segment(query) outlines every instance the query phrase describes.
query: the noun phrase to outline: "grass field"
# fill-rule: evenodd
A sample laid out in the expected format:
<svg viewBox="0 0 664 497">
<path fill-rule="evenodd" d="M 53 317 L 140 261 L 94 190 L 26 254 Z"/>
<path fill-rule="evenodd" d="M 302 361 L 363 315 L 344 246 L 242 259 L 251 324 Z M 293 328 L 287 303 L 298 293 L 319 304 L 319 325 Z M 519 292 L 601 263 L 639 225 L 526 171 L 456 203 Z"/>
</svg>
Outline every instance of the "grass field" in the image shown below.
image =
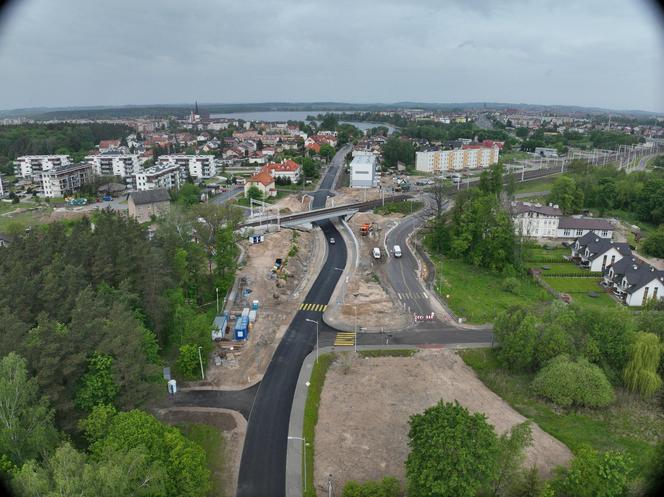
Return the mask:
<svg viewBox="0 0 664 497">
<path fill-rule="evenodd" d="M 0 232 L 5 232 L 11 223 L 17 223 L 25 227 L 30 226 L 34 226 L 45 222 L 44 218 L 47 218 L 53 208 L 48 207 L 37 210 L 32 210 L 9 216 L 1 215 L 1 214 L 13 211 L 19 206 L 22 208 L 31 208 L 35 206 L 32 204 L 13 204 L 13 207 L 7 209 L 3 204 L 0 213 Z"/>
<path fill-rule="evenodd" d="M 593 306 L 604 307 L 617 305 L 617 302 L 608 295 L 605 290 L 598 283 L 600 278 L 575 278 L 553 277 L 548 277 L 544 273 L 544 279 L 551 287 L 560 292 L 570 294 L 574 303 L 584 306 Z M 598 295 L 595 298 L 588 295 L 590 292 L 594 292 Z"/>
<path fill-rule="evenodd" d="M 374 209 L 374 213 L 382 215 L 386 215 L 396 213 L 408 214 L 419 211 L 422 208 L 423 204 L 422 202 L 414 201 L 401 201 L 399 202 L 387 202 L 382 206 L 378 207 Z"/>
<path fill-rule="evenodd" d="M 186 423 L 177 426 L 187 438 L 201 446 L 205 451 L 207 458 L 207 464 L 208 468 L 211 473 L 212 484 L 212 488 L 208 495 L 211 497 L 224 497 L 224 477 L 225 473 L 224 450 L 224 439 L 219 430 L 206 424 Z"/>
<path fill-rule="evenodd" d="M 585 443 L 598 450 L 618 450 L 625 451 L 633 458 L 636 471 L 641 473 L 654 454 L 654 444 L 659 440 L 664 439 L 664 419 L 659 413 L 655 401 L 647 402 L 618 389 L 616 402 L 609 407 L 597 410 L 587 409 L 572 409 L 562 410 L 536 397 L 529 389 L 533 374 L 515 374 L 501 369 L 497 360 L 495 349 L 472 349 L 459 353 L 464 361 L 475 370 L 478 376 L 487 386 L 519 412 L 536 423 L 544 430 L 567 445 L 574 453 Z"/>
<path fill-rule="evenodd" d="M 527 262 L 526 267 L 541 270 L 542 276 L 547 277 L 557 275 L 576 274 L 586 276 L 590 275 L 589 271 L 581 268 L 570 262 L 551 263 L 549 262 Z M 549 269 L 544 269 L 545 267 Z"/>
<path fill-rule="evenodd" d="M 553 185 L 555 178 L 548 177 L 541 179 L 531 181 L 519 182 L 520 177 L 515 171 L 516 188 L 515 193 L 529 193 L 536 192 L 549 191 Z"/>
<path fill-rule="evenodd" d="M 306 481 L 303 480 L 304 487 L 308 490 L 304 493 L 305 497 L 316 496 L 313 484 L 315 441 L 315 428 L 318 421 L 318 411 L 320 403 L 320 398 L 327 371 L 336 358 L 336 354 L 331 353 L 320 355 L 318 362 L 314 364 L 309 382 L 310 382 L 307 392 L 307 397 L 304 410 L 303 435 L 309 445 L 306 453 L 306 464 L 303 459 L 303 468 L 305 464 L 307 468 L 306 477 Z"/>
<path fill-rule="evenodd" d="M 541 261 L 548 260 L 552 258 L 559 258 L 562 263 L 564 260 L 564 256 L 570 256 L 570 249 L 561 246 L 546 248 L 539 246 L 527 247 L 525 254 L 526 261 Z"/>
<path fill-rule="evenodd" d="M 501 275 L 485 269 L 475 267 L 458 260 L 433 258 L 436 264 L 439 282 L 436 286 L 439 293 L 457 315 L 472 323 L 486 323 L 492 321 L 497 314 L 511 306 L 521 304 L 528 306 L 541 304 L 549 301 L 553 298 L 529 277 L 517 277 L 518 285 L 513 291 L 504 290 L 505 278 Z"/>
</svg>

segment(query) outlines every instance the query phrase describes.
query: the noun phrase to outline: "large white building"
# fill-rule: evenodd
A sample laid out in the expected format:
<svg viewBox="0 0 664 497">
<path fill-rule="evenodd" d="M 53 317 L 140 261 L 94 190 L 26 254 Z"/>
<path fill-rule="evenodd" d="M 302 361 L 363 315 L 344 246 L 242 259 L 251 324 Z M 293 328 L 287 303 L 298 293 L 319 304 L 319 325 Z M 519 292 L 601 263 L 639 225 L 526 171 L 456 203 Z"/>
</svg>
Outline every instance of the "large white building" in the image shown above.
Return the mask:
<svg viewBox="0 0 664 497">
<path fill-rule="evenodd" d="M 461 148 L 450 150 L 436 150 L 416 152 L 416 170 L 429 173 L 440 174 L 450 171 L 457 171 L 465 169 L 470 169 L 487 168 L 498 162 L 499 154 L 499 147 L 495 146 L 489 147 L 481 145 L 465 145 Z"/>
<path fill-rule="evenodd" d="M 169 189 L 178 188 L 186 179 L 186 171 L 179 165 L 175 163 L 168 163 L 166 164 L 159 164 L 146 169 L 138 173 L 134 174 L 134 181 L 135 189 L 140 191 L 153 190 L 159 188 L 164 188 Z"/>
<path fill-rule="evenodd" d="M 527 237 L 542 238 L 556 238 L 558 226 L 562 212 L 557 205 L 544 205 L 527 202 L 513 202 L 512 204 L 514 227 L 517 234 Z"/>
<path fill-rule="evenodd" d="M 117 176 L 125 179 L 127 185 L 131 187 L 134 176 L 134 174 L 140 171 L 140 157 L 136 154 L 125 154 L 114 152 L 101 153 L 103 154 L 87 156 L 86 159 L 91 166 L 94 173 L 100 176 Z"/>
<path fill-rule="evenodd" d="M 57 167 L 69 165 L 72 159 L 67 155 L 31 155 L 18 157 L 14 162 L 14 166 L 15 176 L 19 177 L 32 179 L 39 182 L 42 171 L 48 171 Z"/>
<path fill-rule="evenodd" d="M 79 163 L 60 166 L 48 170 L 41 173 L 40 177 L 41 181 L 41 186 L 40 195 L 51 198 L 64 197 L 75 193 L 80 190 L 82 185 L 89 182 L 93 174 L 91 165 L 87 163 Z"/>
<path fill-rule="evenodd" d="M 350 165 L 350 187 L 355 188 L 371 188 L 377 186 L 378 180 L 376 170 L 376 157 L 372 154 L 363 154 L 353 158 Z"/>
<path fill-rule="evenodd" d="M 210 178 L 216 176 L 217 172 L 216 160 L 213 155 L 164 155 L 159 157 L 159 164 L 176 164 L 180 166 L 193 178 L 200 179 Z"/>
</svg>

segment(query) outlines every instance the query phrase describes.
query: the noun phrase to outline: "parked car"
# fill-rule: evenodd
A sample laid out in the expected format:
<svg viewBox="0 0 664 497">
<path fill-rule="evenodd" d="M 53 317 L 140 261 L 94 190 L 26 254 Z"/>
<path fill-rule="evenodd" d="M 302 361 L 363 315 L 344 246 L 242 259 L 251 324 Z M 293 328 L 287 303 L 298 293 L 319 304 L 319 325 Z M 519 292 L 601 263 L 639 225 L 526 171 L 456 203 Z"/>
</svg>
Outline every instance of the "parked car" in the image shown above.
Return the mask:
<svg viewBox="0 0 664 497">
<path fill-rule="evenodd" d="M 381 252 L 379 248 L 378 247 L 374 247 L 372 253 L 373 257 L 376 259 L 380 259 L 381 257 Z"/>
</svg>

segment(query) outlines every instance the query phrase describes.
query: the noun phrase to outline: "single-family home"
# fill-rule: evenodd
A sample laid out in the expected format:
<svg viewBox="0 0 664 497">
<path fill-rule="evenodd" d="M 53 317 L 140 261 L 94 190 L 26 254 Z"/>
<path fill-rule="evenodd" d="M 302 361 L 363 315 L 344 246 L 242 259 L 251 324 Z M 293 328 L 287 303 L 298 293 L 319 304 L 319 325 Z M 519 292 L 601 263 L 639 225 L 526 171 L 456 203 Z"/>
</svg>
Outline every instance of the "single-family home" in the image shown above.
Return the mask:
<svg viewBox="0 0 664 497">
<path fill-rule="evenodd" d="M 285 159 L 278 163 L 269 163 L 264 166 L 263 170 L 269 173 L 274 179 L 281 177 L 281 178 L 290 179 L 292 183 L 296 183 L 299 181 L 301 173 L 301 165 L 290 159 Z"/>
<path fill-rule="evenodd" d="M 606 267 L 616 262 L 625 257 L 631 256 L 631 249 L 627 243 L 613 242 L 607 238 L 603 238 L 589 232 L 585 235 L 577 239 L 571 247 L 572 253 L 572 258 L 580 261 L 581 266 L 588 268 L 594 272 L 604 271 Z"/>
<path fill-rule="evenodd" d="M 642 306 L 650 299 L 664 299 L 664 271 L 658 270 L 647 264 L 640 263 L 634 258 L 626 259 L 629 261 L 621 264 L 617 263 L 606 271 L 604 281 L 608 281 L 615 294 L 624 300 L 625 304 L 629 306 Z"/>
<path fill-rule="evenodd" d="M 260 190 L 264 197 L 272 196 L 276 196 L 277 193 L 275 183 L 275 178 L 271 174 L 264 170 L 262 170 L 250 178 L 244 185 L 244 191 L 245 197 L 248 196 L 248 192 L 251 187 L 254 186 Z"/>
</svg>

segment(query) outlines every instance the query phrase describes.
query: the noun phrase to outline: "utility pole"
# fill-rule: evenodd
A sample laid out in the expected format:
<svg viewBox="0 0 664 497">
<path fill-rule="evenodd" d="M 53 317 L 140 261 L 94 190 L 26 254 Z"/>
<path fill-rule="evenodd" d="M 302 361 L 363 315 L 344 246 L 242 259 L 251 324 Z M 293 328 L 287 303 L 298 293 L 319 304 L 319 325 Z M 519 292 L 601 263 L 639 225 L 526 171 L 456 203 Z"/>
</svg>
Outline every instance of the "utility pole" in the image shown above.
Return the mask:
<svg viewBox="0 0 664 497">
<path fill-rule="evenodd" d="M 216 314 L 219 315 L 219 291 L 218 287 L 214 290 L 216 290 Z"/>
<path fill-rule="evenodd" d="M 199 345 L 198 350 L 199 360 L 201 372 L 202 380 L 205 380 L 204 369 L 203 370 L 201 351 L 202 347 L 200 346 Z"/>
</svg>

